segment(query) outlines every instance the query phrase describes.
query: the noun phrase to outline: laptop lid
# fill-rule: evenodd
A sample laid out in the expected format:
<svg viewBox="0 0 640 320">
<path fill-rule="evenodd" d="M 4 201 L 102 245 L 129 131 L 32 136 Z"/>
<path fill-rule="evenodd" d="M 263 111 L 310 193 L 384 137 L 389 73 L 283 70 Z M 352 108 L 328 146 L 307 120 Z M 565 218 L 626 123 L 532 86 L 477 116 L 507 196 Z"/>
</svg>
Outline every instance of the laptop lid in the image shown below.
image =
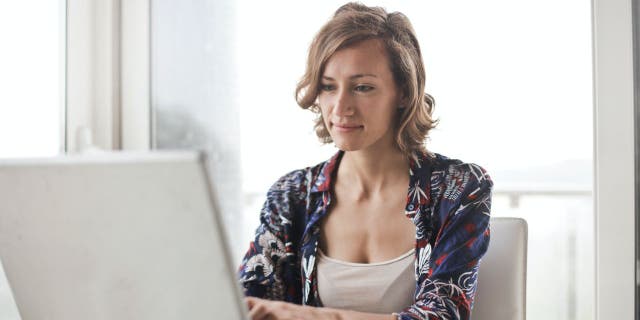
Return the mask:
<svg viewBox="0 0 640 320">
<path fill-rule="evenodd" d="M 151 153 L 110 153 L 88 156 L 67 156 L 49 159 L 0 161 L 0 257 L 22 319 L 82 319 L 245 319 L 246 311 L 227 247 L 220 217 L 216 205 L 204 155 L 193 152 Z"/>
</svg>

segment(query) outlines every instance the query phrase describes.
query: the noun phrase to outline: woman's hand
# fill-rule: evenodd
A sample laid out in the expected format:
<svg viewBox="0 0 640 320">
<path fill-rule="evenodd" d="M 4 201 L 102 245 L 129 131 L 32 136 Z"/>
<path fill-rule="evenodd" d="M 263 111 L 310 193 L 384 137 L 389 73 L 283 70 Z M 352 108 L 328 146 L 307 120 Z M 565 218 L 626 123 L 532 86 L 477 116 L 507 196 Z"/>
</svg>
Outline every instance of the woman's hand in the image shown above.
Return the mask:
<svg viewBox="0 0 640 320">
<path fill-rule="evenodd" d="M 245 300 L 249 309 L 249 318 L 252 320 L 310 320 L 333 319 L 338 319 L 330 310 L 326 309 L 307 306 L 303 306 L 280 301 L 272 301 L 251 297 L 247 297 Z"/>
<path fill-rule="evenodd" d="M 252 320 L 393 320 L 397 317 L 387 314 L 375 314 L 352 311 L 327 308 L 320 308 L 300 305 L 279 301 L 266 300 L 248 296 L 245 300 L 250 311 L 248 316 Z"/>
</svg>

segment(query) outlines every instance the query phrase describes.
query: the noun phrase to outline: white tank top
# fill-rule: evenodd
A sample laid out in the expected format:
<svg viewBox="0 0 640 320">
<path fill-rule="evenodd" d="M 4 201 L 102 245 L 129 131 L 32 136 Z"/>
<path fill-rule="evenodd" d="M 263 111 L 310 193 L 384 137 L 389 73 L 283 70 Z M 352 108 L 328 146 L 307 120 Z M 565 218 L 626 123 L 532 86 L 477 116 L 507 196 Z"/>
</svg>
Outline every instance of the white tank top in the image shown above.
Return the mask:
<svg viewBox="0 0 640 320">
<path fill-rule="evenodd" d="M 323 305 L 327 307 L 374 313 L 389 313 L 398 312 L 413 304 L 416 284 L 414 265 L 415 258 L 413 249 L 399 257 L 388 261 L 366 264 L 340 261 L 326 256 L 318 247 L 318 263 L 317 267 L 318 287 L 318 293 Z"/>
</svg>

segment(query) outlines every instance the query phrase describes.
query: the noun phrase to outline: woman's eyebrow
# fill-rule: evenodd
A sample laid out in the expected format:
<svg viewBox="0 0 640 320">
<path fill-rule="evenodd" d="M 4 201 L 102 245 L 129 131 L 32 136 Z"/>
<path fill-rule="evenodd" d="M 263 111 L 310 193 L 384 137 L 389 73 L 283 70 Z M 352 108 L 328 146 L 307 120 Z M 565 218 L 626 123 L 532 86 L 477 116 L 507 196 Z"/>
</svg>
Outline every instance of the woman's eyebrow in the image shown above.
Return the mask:
<svg viewBox="0 0 640 320">
<path fill-rule="evenodd" d="M 373 74 L 356 74 L 351 76 L 348 78 L 353 79 L 365 77 L 373 77 L 377 78 L 377 75 Z M 334 81 L 335 79 L 331 77 L 325 76 L 323 76 L 322 79 L 330 81 Z"/>
</svg>

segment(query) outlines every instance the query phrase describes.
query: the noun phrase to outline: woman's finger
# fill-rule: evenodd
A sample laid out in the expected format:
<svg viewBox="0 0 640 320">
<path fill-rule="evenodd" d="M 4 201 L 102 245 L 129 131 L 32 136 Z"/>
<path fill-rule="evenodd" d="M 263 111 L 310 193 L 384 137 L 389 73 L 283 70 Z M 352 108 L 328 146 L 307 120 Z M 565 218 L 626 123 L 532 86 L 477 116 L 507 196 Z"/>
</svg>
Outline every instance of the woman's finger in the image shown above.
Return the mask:
<svg viewBox="0 0 640 320">
<path fill-rule="evenodd" d="M 246 297 L 245 300 L 245 302 L 249 310 L 251 310 L 256 303 L 258 303 L 257 301 L 258 299 L 251 297 Z"/>
<path fill-rule="evenodd" d="M 247 299 L 247 303 L 249 304 L 249 319 L 254 320 L 265 320 L 269 319 L 269 314 L 268 309 L 265 303 L 259 299 L 251 298 L 252 299 Z"/>
</svg>

